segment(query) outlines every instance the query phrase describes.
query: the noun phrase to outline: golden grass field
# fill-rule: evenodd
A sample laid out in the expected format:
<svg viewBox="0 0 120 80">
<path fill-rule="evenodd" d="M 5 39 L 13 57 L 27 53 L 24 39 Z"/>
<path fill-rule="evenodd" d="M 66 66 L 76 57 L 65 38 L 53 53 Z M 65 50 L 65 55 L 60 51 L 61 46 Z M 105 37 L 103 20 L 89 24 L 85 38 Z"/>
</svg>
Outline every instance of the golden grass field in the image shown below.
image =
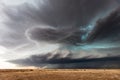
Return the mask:
<svg viewBox="0 0 120 80">
<path fill-rule="evenodd" d="M 100 69 L 96 70 L 98 69 L 22 69 L 20 70 L 0 70 L 0 80 L 120 80 L 120 70 L 116 69 L 112 69 L 108 70 Z"/>
</svg>

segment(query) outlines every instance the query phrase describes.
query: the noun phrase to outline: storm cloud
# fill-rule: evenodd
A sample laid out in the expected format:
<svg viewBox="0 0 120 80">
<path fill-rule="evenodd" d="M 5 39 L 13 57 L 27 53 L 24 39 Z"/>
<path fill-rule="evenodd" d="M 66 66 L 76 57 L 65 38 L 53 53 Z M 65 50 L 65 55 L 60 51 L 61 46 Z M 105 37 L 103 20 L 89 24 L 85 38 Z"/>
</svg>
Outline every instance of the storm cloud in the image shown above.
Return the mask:
<svg viewBox="0 0 120 80">
<path fill-rule="evenodd" d="M 12 60 L 12 59 L 7 61 L 9 62 L 24 66 L 31 66 L 42 67 L 46 66 L 49 68 L 120 68 L 119 61 L 120 63 L 119 54 L 119 46 L 120 34 L 119 36 L 120 28 L 120 22 L 119 24 L 120 18 L 120 13 L 119 4 L 117 0 L 37 0 L 32 4 L 25 3 L 18 6 L 11 6 L 13 7 L 6 6 L 4 7 L 4 11 L 7 17 L 6 21 L 4 23 L 9 30 L 10 28 L 10 30 L 9 34 L 5 35 L 4 35 L 3 39 L 0 40 L 0 44 L 7 47 L 12 47 L 10 48 L 15 49 L 17 47 L 25 51 L 26 46 L 23 45 L 27 44 L 27 50 L 31 51 L 33 51 L 29 49 L 38 49 L 45 46 L 39 44 L 41 43 L 58 44 L 59 44 L 59 49 L 58 47 L 59 52 L 40 53 L 39 55 L 40 50 L 36 50 L 37 54 L 32 52 L 33 56 L 32 56 L 28 54 L 27 53 L 28 57 L 24 57 L 20 59 Z M 33 44 L 30 47 L 29 44 Z M 63 50 L 65 49 L 69 50 L 67 51 Z M 113 50 L 112 49 L 114 50 L 110 52 L 109 50 Z M 117 46 L 114 44 L 118 44 Z M 66 52 L 62 52 L 62 50 L 64 51 Z M 46 51 L 48 51 L 47 48 Z M 113 44 L 110 43 L 112 42 Z M 110 44 L 112 45 L 107 45 Z M 20 47 L 22 46 L 23 48 Z"/>
<path fill-rule="evenodd" d="M 117 7 L 117 5 L 120 5 L 115 1 L 114 0 L 100 0 L 99 2 L 98 0 L 91 0 L 90 2 L 89 0 L 76 0 L 76 1 L 73 1 L 73 0 L 66 0 L 65 2 L 64 0 L 40 0 L 40 1 L 36 1 L 35 4 L 28 4 L 26 3 L 18 6 L 12 6 L 12 7 L 6 6 L 6 8 L 4 10 L 8 17 L 7 21 L 5 23 L 9 29 L 10 28 L 12 32 L 11 33 L 7 34 L 7 36 L 6 37 L 4 37 L 4 41 L 1 42 L 1 44 L 6 46 L 19 46 L 20 44 L 24 44 L 28 42 L 30 42 L 26 39 L 26 35 L 25 34 L 26 31 L 33 29 L 34 32 L 29 33 L 31 34 L 31 36 L 29 36 L 27 35 L 27 37 L 30 37 L 32 39 L 36 41 L 38 41 L 38 40 L 45 40 L 45 41 L 48 41 L 48 40 L 45 40 L 45 38 L 44 39 L 42 39 L 43 37 L 42 34 L 44 35 L 46 35 L 46 34 L 43 34 L 43 31 L 42 32 L 39 32 L 39 33 L 42 33 L 40 36 L 38 36 L 39 34 L 37 34 L 38 33 L 38 30 L 37 30 L 37 32 L 35 33 L 36 30 L 35 29 L 38 29 L 38 28 L 35 27 L 40 27 L 41 28 L 42 27 L 50 26 L 51 27 L 57 28 L 58 30 L 56 31 L 61 32 L 62 31 L 61 35 L 66 34 L 63 36 L 63 39 L 64 37 L 69 36 L 68 39 L 62 40 L 62 41 L 60 41 L 60 43 L 62 42 L 62 43 L 70 43 L 71 42 L 73 45 L 74 43 L 76 44 L 77 42 L 78 41 L 78 43 L 81 42 L 81 40 L 78 40 L 78 35 L 76 35 L 77 33 L 83 33 L 80 28 L 85 28 L 87 25 L 90 24 L 91 22 L 97 19 L 97 17 L 99 18 L 100 17 L 104 16 L 104 15 L 100 15 L 100 13 L 103 13 L 104 12 L 105 14 L 113 10 L 115 7 Z M 54 40 L 50 40 L 50 42 L 54 42 Z M 36 37 L 32 37 L 35 36 L 35 34 L 37 34 Z M 44 33 L 47 31 L 44 28 L 45 32 Z M 59 42 L 59 41 L 57 41 L 55 40 L 55 42 Z M 50 34 L 50 36 L 47 34 L 50 37 L 52 34 Z M 70 41 L 66 41 L 67 40 L 69 39 Z M 80 36 L 83 34 L 80 34 Z M 42 36 L 41 38 L 39 37 Z M 59 30 L 60 28 L 61 30 Z M 76 32 L 75 30 L 77 30 Z M 73 39 L 75 37 L 75 39 Z M 65 41 L 65 42 L 63 42 L 63 41 Z M 41 31 L 40 29 L 39 29 Z M 58 35 L 59 36 L 59 34 Z M 47 38 L 48 39 L 48 37 Z M 75 42 L 76 41 L 76 43 Z"/>
<path fill-rule="evenodd" d="M 106 41 L 110 43 L 112 42 L 113 43 L 119 43 L 120 37 L 119 33 L 120 31 L 120 8 L 117 9 L 111 13 L 110 14 L 110 15 L 104 18 L 97 21 L 95 27 L 91 33 L 88 39 L 88 40 L 92 40 L 96 42 L 97 41 L 104 41 L 105 42 Z"/>
<path fill-rule="evenodd" d="M 33 12 L 32 13 L 31 7 L 29 7 L 30 11 L 26 10 L 23 12 L 27 14 L 25 15 L 32 15 L 30 16 L 36 20 L 37 21 L 35 22 L 40 21 L 48 25 L 55 27 L 65 27 L 69 26 L 78 27 L 85 25 L 96 16 L 99 12 L 107 10 L 111 5 L 112 3 L 113 5 L 111 6 L 115 6 L 115 2 L 112 0 L 103 0 L 105 1 L 101 0 L 99 1 L 95 0 L 91 0 L 90 2 L 87 0 L 76 0 L 78 1 L 69 0 L 63 1 L 65 0 L 44 0 L 43 3 L 43 5 L 42 4 L 39 4 L 43 6 L 40 6 L 39 8 L 40 10 L 35 9 L 37 10 Z"/>
<path fill-rule="evenodd" d="M 36 28 L 32 30 L 27 32 L 27 36 L 28 36 L 33 40 L 35 40 L 39 42 L 41 41 L 45 41 L 51 43 L 59 43 L 68 44 L 77 45 L 77 43 L 81 43 L 83 41 L 80 39 L 81 37 L 84 33 L 84 31 L 77 30 L 72 28 L 70 29 L 58 29 L 44 28 Z"/>
<path fill-rule="evenodd" d="M 30 31 L 29 32 L 30 35 L 29 36 L 31 39 L 39 41 L 53 42 L 56 43 L 56 42 L 59 43 L 74 44 L 75 45 L 82 44 L 84 42 L 82 38 L 84 36 L 88 33 L 88 36 L 86 38 L 86 43 L 90 43 L 90 42 L 94 43 L 98 42 L 99 43 L 111 43 L 111 41 L 113 45 L 118 44 L 120 43 L 119 41 L 120 39 L 120 34 L 119 36 L 120 28 L 120 8 L 118 8 L 114 10 L 105 17 L 101 18 L 98 19 L 93 27 L 89 33 L 89 29 L 86 28 L 88 27 L 82 27 L 76 28 L 78 27 L 61 28 L 62 29 L 58 28 L 53 29 L 45 28 L 47 29 L 36 28 Z"/>
<path fill-rule="evenodd" d="M 93 68 L 91 69 L 96 68 L 120 68 L 120 65 L 118 64 L 120 61 L 120 57 L 118 56 L 111 56 L 113 57 L 109 56 L 100 58 L 91 58 L 92 54 L 91 56 L 87 56 L 82 58 L 75 58 L 73 57 L 73 53 L 69 52 L 65 53 L 61 53 L 59 52 L 55 54 L 53 53 L 48 53 L 44 55 L 34 55 L 30 57 L 25 59 L 21 59 L 9 61 L 10 62 L 24 66 L 32 66 L 41 67 L 41 68 L 45 66 L 47 67 L 45 68 L 62 68 L 60 69 L 69 68 L 73 68 L 71 69 L 76 68 L 74 69 L 79 68 Z"/>
</svg>

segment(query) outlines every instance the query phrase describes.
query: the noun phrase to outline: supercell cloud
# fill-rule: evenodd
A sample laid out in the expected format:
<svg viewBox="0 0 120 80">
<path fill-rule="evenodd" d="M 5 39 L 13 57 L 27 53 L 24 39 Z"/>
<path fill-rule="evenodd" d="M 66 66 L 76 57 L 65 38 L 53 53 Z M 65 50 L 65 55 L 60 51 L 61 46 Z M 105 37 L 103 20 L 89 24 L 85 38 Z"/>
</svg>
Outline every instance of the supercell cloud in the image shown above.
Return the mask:
<svg viewBox="0 0 120 80">
<path fill-rule="evenodd" d="M 25 66 L 31 66 L 42 67 L 46 66 L 49 68 L 101 68 L 105 67 L 112 68 L 119 68 L 120 66 L 120 65 L 116 64 L 120 62 L 120 61 L 119 57 L 115 57 L 120 55 L 119 51 L 120 45 L 119 47 L 120 41 L 119 43 L 120 37 L 119 33 L 120 31 L 120 15 L 119 0 L 38 0 L 38 1 L 31 3 L 27 3 L 21 4 L 17 6 L 5 6 L 3 10 L 7 17 L 6 21 L 4 23 L 10 31 L 10 33 L 6 35 L 4 35 L 4 39 L 0 39 L 0 44 L 8 48 L 11 48 L 17 51 L 16 47 L 21 47 L 26 44 L 34 44 L 32 45 L 33 47 L 39 46 L 35 49 L 34 47 L 35 52 L 31 57 L 28 52 L 28 56 L 18 59 L 12 60 L 12 59 L 7 61 L 20 65 Z M 44 46 L 44 42 L 46 44 L 50 44 L 54 45 L 58 44 L 59 48 L 58 48 L 56 53 L 54 52 L 41 53 L 39 49 L 42 43 Z M 29 45 L 28 50 L 33 51 Z M 104 65 L 100 64 L 97 63 L 100 62 L 104 62 Z M 90 67 L 91 64 L 95 64 L 91 66 Z"/>
</svg>

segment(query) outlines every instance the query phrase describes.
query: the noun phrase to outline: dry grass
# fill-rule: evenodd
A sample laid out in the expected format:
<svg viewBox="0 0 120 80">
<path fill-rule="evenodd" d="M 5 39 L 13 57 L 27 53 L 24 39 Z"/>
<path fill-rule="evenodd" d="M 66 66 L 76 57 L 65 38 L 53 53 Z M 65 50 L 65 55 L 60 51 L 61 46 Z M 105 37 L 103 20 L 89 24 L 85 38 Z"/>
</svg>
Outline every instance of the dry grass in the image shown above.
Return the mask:
<svg viewBox="0 0 120 80">
<path fill-rule="evenodd" d="M 102 70 L 88 69 L 73 69 L 75 70 L 71 69 L 70 70 L 66 69 L 61 69 L 63 70 L 57 69 L 58 70 L 50 69 L 43 70 L 37 69 L 30 69 L 28 70 L 0 70 L 0 80 L 120 80 L 120 70 L 116 69 L 117 70 L 104 70 L 100 69 Z"/>
</svg>

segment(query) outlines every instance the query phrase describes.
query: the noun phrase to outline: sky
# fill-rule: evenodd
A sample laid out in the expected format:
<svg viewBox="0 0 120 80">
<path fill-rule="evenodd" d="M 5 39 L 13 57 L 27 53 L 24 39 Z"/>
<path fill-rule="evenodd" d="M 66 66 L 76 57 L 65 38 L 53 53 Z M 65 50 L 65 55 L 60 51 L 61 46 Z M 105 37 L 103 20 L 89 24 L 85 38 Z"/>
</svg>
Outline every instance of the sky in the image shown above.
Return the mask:
<svg viewBox="0 0 120 80">
<path fill-rule="evenodd" d="M 119 35 L 120 29 L 120 1 L 118 0 L 62 0 L 0 0 L 0 56 L 0 69 L 19 68 L 33 68 L 37 67 L 44 68 L 120 68 L 120 33 Z"/>
</svg>

